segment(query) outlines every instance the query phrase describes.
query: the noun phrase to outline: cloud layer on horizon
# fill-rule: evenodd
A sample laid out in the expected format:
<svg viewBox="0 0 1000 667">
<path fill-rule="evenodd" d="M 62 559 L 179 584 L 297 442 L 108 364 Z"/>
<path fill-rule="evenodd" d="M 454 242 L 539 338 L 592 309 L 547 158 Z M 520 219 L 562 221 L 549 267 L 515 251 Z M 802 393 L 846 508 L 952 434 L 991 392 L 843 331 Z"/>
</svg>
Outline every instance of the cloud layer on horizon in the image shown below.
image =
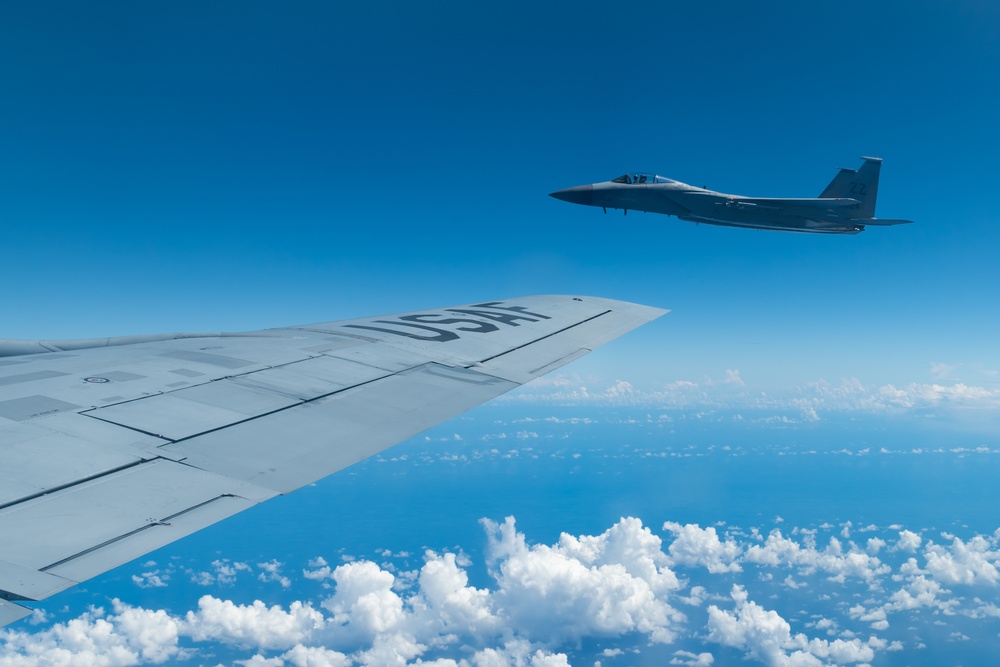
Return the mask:
<svg viewBox="0 0 1000 667">
<path fill-rule="evenodd" d="M 821 380 L 783 391 L 764 390 L 748 384 L 740 375 L 738 370 L 727 369 L 724 380 L 703 379 L 699 382 L 679 380 L 651 388 L 638 388 L 623 379 L 598 387 L 575 376 L 559 374 L 540 378 L 498 399 L 502 403 L 537 403 L 561 405 L 626 406 L 673 409 L 724 408 L 738 410 L 784 410 L 800 414 L 805 421 L 818 420 L 822 412 L 854 412 L 878 414 L 978 409 L 992 411 L 1000 410 L 1000 390 L 958 382 L 950 384 L 929 383 L 867 385 L 854 378 L 845 379 L 836 384 Z"/>
</svg>

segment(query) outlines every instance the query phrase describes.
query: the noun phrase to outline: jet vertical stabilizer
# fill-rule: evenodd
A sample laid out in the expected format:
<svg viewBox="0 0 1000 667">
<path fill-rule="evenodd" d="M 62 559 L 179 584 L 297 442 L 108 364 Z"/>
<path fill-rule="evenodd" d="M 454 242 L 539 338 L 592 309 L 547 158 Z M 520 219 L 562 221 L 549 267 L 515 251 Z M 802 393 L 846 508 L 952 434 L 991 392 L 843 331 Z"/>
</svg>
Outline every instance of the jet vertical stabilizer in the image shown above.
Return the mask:
<svg viewBox="0 0 1000 667">
<path fill-rule="evenodd" d="M 883 162 L 882 158 L 862 157 L 865 162 L 858 170 L 843 168 L 824 190 L 819 198 L 848 198 L 855 199 L 861 202 L 858 218 L 874 218 L 880 169 Z"/>
</svg>

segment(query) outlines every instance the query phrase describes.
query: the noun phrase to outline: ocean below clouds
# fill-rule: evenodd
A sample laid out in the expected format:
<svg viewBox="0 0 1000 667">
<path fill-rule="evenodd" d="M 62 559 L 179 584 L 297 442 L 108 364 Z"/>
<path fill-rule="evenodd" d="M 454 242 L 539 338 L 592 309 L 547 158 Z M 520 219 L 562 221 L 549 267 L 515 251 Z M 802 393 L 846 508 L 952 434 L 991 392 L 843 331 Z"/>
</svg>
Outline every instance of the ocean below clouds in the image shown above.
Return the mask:
<svg viewBox="0 0 1000 667">
<path fill-rule="evenodd" d="M 996 514 L 1000 445 L 993 437 L 914 416 L 841 414 L 819 420 L 800 420 L 764 412 L 556 406 L 500 403 L 485 406 L 307 488 L 256 508 L 42 604 L 33 620 L 2 632 L 0 665 L 43 664 L 59 650 L 69 664 L 85 664 L 87 656 L 111 656 L 104 664 L 352 665 L 704 665 L 741 663 L 823 665 L 983 664 L 996 654 L 1000 629 L 1000 519 Z"/>
</svg>

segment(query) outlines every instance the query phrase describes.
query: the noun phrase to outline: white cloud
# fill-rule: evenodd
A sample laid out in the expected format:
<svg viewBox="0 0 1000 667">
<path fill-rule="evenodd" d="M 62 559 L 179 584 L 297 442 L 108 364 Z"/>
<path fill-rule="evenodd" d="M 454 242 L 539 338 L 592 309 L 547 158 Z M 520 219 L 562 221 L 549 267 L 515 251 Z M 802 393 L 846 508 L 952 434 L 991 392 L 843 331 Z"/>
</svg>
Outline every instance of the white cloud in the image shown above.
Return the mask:
<svg viewBox="0 0 1000 667">
<path fill-rule="evenodd" d="M 724 543 L 720 540 L 714 527 L 702 528 L 696 524 L 681 525 L 673 522 L 665 522 L 662 528 L 674 533 L 674 539 L 669 548 L 668 552 L 674 563 L 686 566 L 704 566 L 710 573 L 737 572 L 743 571 L 737 561 L 742 552 L 741 547 L 730 537 Z"/>
<path fill-rule="evenodd" d="M 818 666 L 829 660 L 836 664 L 865 663 L 873 659 L 874 651 L 868 644 L 856 639 L 848 641 L 838 639 L 833 641 L 807 638 L 803 633 L 792 635 L 790 625 L 776 612 L 765 609 L 749 599 L 744 587 L 734 585 L 731 594 L 736 606 L 732 612 L 722 610 L 714 605 L 709 606 L 708 637 L 711 641 L 746 651 L 748 656 L 755 658 L 770 666 Z"/>
<path fill-rule="evenodd" d="M 199 599 L 197 611 L 188 611 L 184 618 L 182 628 L 184 633 L 196 641 L 220 641 L 225 643 L 262 649 L 287 649 L 306 640 L 323 627 L 325 622 L 323 614 L 308 605 L 298 601 L 292 603 L 287 611 L 276 605 L 269 608 L 259 600 L 249 605 L 240 605 L 228 600 L 222 600 L 206 594 Z"/>
<path fill-rule="evenodd" d="M 551 653 L 546 650 L 534 647 L 531 643 L 524 640 L 509 640 L 501 647 L 484 649 L 475 653 L 471 661 L 473 667 L 569 667 L 568 657 L 562 653 Z"/>
<path fill-rule="evenodd" d="M 354 663 L 347 655 L 324 647 L 309 647 L 298 644 L 281 656 L 283 660 L 294 667 L 348 667 Z"/>
<path fill-rule="evenodd" d="M 685 604 L 698 607 L 709 597 L 705 588 L 701 586 L 694 586 L 690 589 L 689 596 L 678 596 L 678 600 Z"/>
<path fill-rule="evenodd" d="M 236 660 L 235 663 L 244 667 L 283 667 L 284 663 L 283 659 L 279 657 L 267 658 L 259 654 L 257 654 L 246 660 Z"/>
<path fill-rule="evenodd" d="M 311 569 L 303 569 L 303 576 L 308 579 L 320 581 L 331 578 L 332 571 L 328 563 L 322 556 L 309 560 L 308 564 Z"/>
<path fill-rule="evenodd" d="M 494 600 L 504 610 L 511 627 L 525 634 L 551 638 L 552 642 L 575 641 L 586 636 L 616 636 L 631 632 L 645 633 L 652 642 L 669 643 L 675 636 L 674 626 L 685 618 L 659 596 L 681 587 L 677 577 L 667 566 L 668 559 L 661 549 L 661 541 L 636 519 L 623 519 L 599 536 L 582 536 L 578 538 L 563 534 L 557 546 L 537 545 L 528 547 L 523 534 L 516 532 L 513 518 L 509 516 L 503 524 L 483 520 L 489 536 L 489 560 L 499 587 Z"/>
<path fill-rule="evenodd" d="M 0 667 L 42 667 L 48 665 L 63 667 L 123 667 L 145 663 L 160 664 L 185 655 L 179 646 L 180 625 L 164 611 L 152 611 L 126 605 L 115 599 L 113 603 L 113 614 L 107 615 L 101 608 L 93 609 L 77 618 L 36 633 L 11 630 L 0 631 L 3 651 L 0 655 Z"/>
<path fill-rule="evenodd" d="M 983 584 L 995 586 L 1000 578 L 996 565 L 1000 558 L 1000 554 L 987 539 L 981 536 L 975 536 L 966 543 L 956 537 L 948 548 L 930 543 L 925 549 L 926 571 L 944 583 L 970 585 Z"/>
<path fill-rule="evenodd" d="M 378 635 L 394 630 L 404 620 L 403 599 L 392 590 L 395 579 L 394 575 L 370 561 L 358 561 L 344 564 L 336 568 L 331 576 L 336 583 L 335 594 L 322 602 L 322 606 L 332 613 L 332 625 L 337 628 L 336 636 L 352 644 L 372 643 Z"/>
<path fill-rule="evenodd" d="M 957 382 L 950 384 L 939 383 L 951 379 L 950 375 L 942 375 L 930 384 L 916 382 L 905 385 L 866 385 L 854 378 L 847 378 L 836 384 L 824 380 L 808 383 L 785 392 L 763 391 L 747 385 L 738 370 L 726 369 L 724 380 L 707 378 L 700 383 L 684 380 L 673 381 L 654 389 L 642 389 L 620 379 L 603 388 L 588 387 L 578 378 L 566 376 L 537 380 L 497 400 L 503 402 L 532 402 L 577 405 L 639 406 L 656 408 L 689 409 L 701 407 L 793 411 L 805 421 L 817 421 L 821 412 L 895 413 L 940 408 L 971 408 L 1000 409 L 1000 390 Z"/>
<path fill-rule="evenodd" d="M 414 634 L 421 637 L 438 637 L 456 634 L 480 639 L 498 634 L 502 628 L 502 620 L 494 614 L 492 597 L 489 590 L 469 587 L 467 574 L 458 564 L 455 554 L 447 553 L 442 555 L 429 551 L 425 555 L 426 561 L 418 577 L 419 591 L 409 602 L 413 609 Z"/>
<path fill-rule="evenodd" d="M 139 587 L 145 589 L 167 587 L 170 579 L 170 574 L 161 571 L 157 569 L 152 571 L 144 572 L 140 575 L 132 575 L 131 580 Z"/>
<path fill-rule="evenodd" d="M 744 558 L 748 562 L 775 567 L 785 566 L 798 568 L 801 574 L 811 574 L 818 570 L 826 571 L 834 581 L 842 581 L 849 577 L 859 578 L 869 582 L 880 576 L 891 572 L 891 568 L 881 562 L 878 558 L 859 549 L 852 542 L 848 551 L 844 553 L 841 541 L 831 536 L 828 546 L 821 551 L 808 545 L 804 546 L 794 540 L 784 537 L 779 529 L 774 529 L 769 535 L 763 545 L 754 544 L 747 548 Z"/>
<path fill-rule="evenodd" d="M 866 551 L 871 554 L 874 555 L 878 554 L 887 544 L 885 541 L 880 538 L 868 538 L 866 545 Z"/>
<path fill-rule="evenodd" d="M 290 588 L 292 581 L 281 573 L 283 564 L 273 559 L 269 562 L 257 563 L 258 568 L 262 570 L 258 576 L 258 580 L 262 582 L 277 582 L 284 588 Z"/>
<path fill-rule="evenodd" d="M 907 530 L 899 531 L 899 538 L 895 545 L 894 549 L 914 553 L 921 544 L 922 540 L 921 536 L 914 532 Z"/>
<path fill-rule="evenodd" d="M 248 564 L 241 562 L 233 562 L 228 559 L 217 559 L 211 563 L 214 571 L 188 571 L 192 581 L 200 585 L 205 586 L 219 585 L 222 586 L 231 586 L 235 584 L 238 574 L 242 572 L 251 573 L 252 569 Z"/>
<path fill-rule="evenodd" d="M 921 574 L 911 576 L 906 586 L 894 592 L 886 603 L 882 605 L 882 609 L 887 612 L 907 611 L 922 608 L 930 608 L 946 615 L 954 615 L 959 602 L 958 600 L 944 598 L 952 592 L 933 579 Z"/>
<path fill-rule="evenodd" d="M 899 539 L 871 536 L 861 545 L 835 536 L 817 546 L 817 529 L 787 527 L 764 535 L 757 529 L 722 528 L 666 522 L 663 541 L 635 518 L 623 518 L 599 535 L 561 535 L 554 544 L 531 544 L 510 517 L 502 523 L 482 521 L 487 535 L 487 565 L 494 582 L 479 589 L 469 584 L 470 559 L 462 553 L 425 551 L 421 568 L 405 571 L 389 563 L 353 559 L 333 569 L 323 557 L 310 560 L 303 577 L 323 584 L 322 602 L 269 606 L 259 601 L 247 605 L 205 594 L 195 609 L 179 616 L 116 603 L 110 615 L 100 609 L 34 634 L 9 630 L 0 634 L 0 667 L 29 667 L 52 664 L 69 667 L 110 667 L 181 660 L 194 650 L 191 643 L 215 643 L 246 651 L 240 663 L 255 667 L 312 667 L 411 664 L 463 667 L 487 665 L 567 665 L 569 660 L 559 649 L 622 636 L 639 643 L 669 643 L 679 636 L 705 638 L 774 665 L 866 662 L 872 652 L 902 649 L 901 644 L 855 636 L 858 630 L 882 632 L 903 612 L 925 612 L 934 620 L 959 613 L 976 620 L 1000 617 L 997 605 L 990 595 L 955 597 L 947 587 L 964 586 L 992 592 L 1000 582 L 1000 533 L 964 539 L 946 533 L 943 545 L 893 525 Z M 848 612 L 839 622 L 814 613 L 804 623 L 825 640 L 791 632 L 794 624 L 752 601 L 743 585 L 731 590 L 732 608 L 720 602 L 719 583 L 727 587 L 745 568 L 748 585 L 777 597 L 804 586 Z M 275 560 L 249 565 L 218 559 L 207 574 L 218 583 L 250 571 L 263 581 L 282 582 L 283 565 Z M 704 606 L 709 599 L 707 629 L 692 628 L 674 605 Z M 715 657 L 696 651 L 673 651 L 670 665 L 711 665 Z M 846 523 L 821 528 L 833 532 L 872 532 Z M 701 578 L 688 591 L 675 569 Z M 855 586 L 847 589 L 816 580 L 815 576 Z M 381 558 L 411 557 L 379 550 Z M 613 648 L 602 660 L 622 658 Z M 881 552 L 894 568 L 875 557 Z M 140 577 L 149 582 L 152 569 Z"/>
<path fill-rule="evenodd" d="M 886 616 L 886 608 L 878 608 L 870 610 L 866 609 L 863 605 L 857 605 L 850 608 L 848 613 L 851 617 L 863 622 L 869 623 L 873 629 L 880 630 L 885 630 L 889 625 Z"/>
<path fill-rule="evenodd" d="M 681 665 L 687 667 L 708 667 L 714 663 L 714 656 L 710 653 L 705 652 L 698 654 L 686 651 L 680 650 L 674 653 L 675 657 L 671 659 L 669 664 L 674 665 Z"/>
<path fill-rule="evenodd" d="M 262 604 L 241 605 L 207 596 L 199 600 L 199 610 L 185 615 L 181 630 L 195 641 L 217 641 L 260 651 L 250 664 L 293 663 L 341 664 L 348 659 L 362 665 L 408 664 L 423 657 L 431 649 L 443 650 L 464 644 L 476 650 L 461 661 L 438 660 L 439 665 L 568 665 L 568 657 L 554 650 L 564 642 L 576 643 L 587 637 L 612 637 L 641 632 L 652 642 L 670 642 L 684 617 L 665 600 L 681 587 L 658 538 L 637 519 L 623 519 L 600 535 L 561 536 L 556 545 L 529 545 L 510 517 L 502 524 L 483 521 L 489 540 L 489 562 L 496 584 L 492 590 L 471 587 L 460 555 L 427 551 L 410 594 L 399 593 L 396 575 L 370 561 L 352 561 L 331 569 L 326 559 L 312 559 L 305 573 L 311 579 L 330 583 L 334 590 L 317 608 L 297 602 L 285 609 Z M 281 569 L 262 562 L 257 568 L 270 574 Z M 320 643 L 334 654 L 315 654 L 314 648 Z M 265 650 L 286 650 L 282 656 L 268 655 Z M 695 598 L 706 593 L 697 587 L 690 592 Z"/>
</svg>

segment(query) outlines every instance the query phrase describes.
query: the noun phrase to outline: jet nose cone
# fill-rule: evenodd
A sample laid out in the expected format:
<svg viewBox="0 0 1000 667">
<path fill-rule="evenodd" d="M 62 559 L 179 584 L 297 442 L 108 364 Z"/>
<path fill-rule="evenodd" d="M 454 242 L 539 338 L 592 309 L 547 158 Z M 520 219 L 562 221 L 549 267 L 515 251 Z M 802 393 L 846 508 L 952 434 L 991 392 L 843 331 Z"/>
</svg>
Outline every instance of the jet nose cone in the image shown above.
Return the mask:
<svg viewBox="0 0 1000 667">
<path fill-rule="evenodd" d="M 587 205 L 592 205 L 593 199 L 593 185 L 583 185 L 559 190 L 550 194 L 550 196 L 560 200 L 572 203 Z"/>
</svg>

